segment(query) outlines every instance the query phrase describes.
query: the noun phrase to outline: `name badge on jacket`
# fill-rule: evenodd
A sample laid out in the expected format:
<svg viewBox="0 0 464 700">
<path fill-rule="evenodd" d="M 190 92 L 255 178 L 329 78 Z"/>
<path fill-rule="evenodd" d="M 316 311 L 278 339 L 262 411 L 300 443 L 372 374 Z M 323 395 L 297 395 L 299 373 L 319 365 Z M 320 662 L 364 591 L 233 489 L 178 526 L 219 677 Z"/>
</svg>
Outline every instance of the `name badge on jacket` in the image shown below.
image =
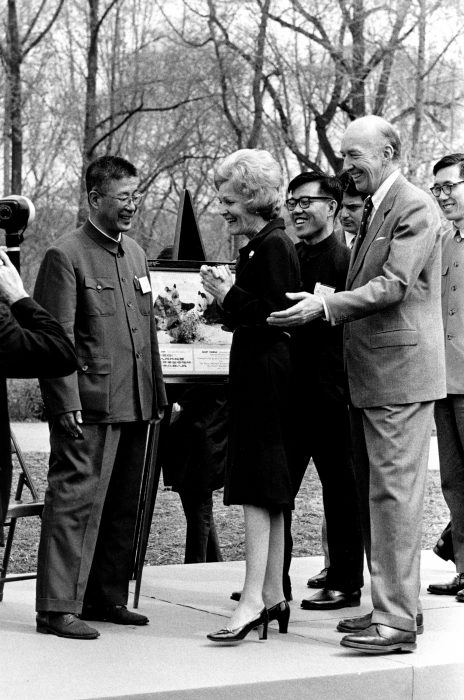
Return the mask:
<svg viewBox="0 0 464 700">
<path fill-rule="evenodd" d="M 134 278 L 134 284 L 135 288 L 139 290 L 144 294 L 148 293 L 152 291 L 151 288 L 150 282 L 147 276 L 146 276 L 139 278 L 136 275 Z"/>
</svg>

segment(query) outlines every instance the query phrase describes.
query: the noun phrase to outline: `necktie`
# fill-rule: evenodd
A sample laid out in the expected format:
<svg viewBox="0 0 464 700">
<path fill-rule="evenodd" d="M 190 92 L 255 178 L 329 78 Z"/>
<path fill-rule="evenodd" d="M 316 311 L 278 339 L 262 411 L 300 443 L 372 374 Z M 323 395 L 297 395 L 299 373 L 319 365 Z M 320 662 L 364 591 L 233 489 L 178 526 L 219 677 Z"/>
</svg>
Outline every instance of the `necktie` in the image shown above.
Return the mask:
<svg viewBox="0 0 464 700">
<path fill-rule="evenodd" d="M 372 197 L 370 195 L 365 198 L 363 212 L 359 230 L 354 240 L 353 247 L 354 251 L 353 255 L 356 256 L 368 229 L 369 218 L 372 211 L 373 207 Z"/>
</svg>

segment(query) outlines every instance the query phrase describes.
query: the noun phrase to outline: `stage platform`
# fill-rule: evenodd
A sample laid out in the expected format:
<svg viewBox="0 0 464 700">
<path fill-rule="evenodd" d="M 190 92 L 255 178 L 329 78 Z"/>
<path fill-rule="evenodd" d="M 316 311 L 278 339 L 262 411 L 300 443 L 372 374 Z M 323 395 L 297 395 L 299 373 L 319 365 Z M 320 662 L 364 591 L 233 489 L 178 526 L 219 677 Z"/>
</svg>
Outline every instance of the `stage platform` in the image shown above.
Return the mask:
<svg viewBox="0 0 464 700">
<path fill-rule="evenodd" d="M 322 557 L 295 559 L 291 568 L 295 597 L 288 635 L 279 634 L 273 623 L 267 641 L 260 641 L 254 632 L 240 645 L 221 647 L 208 642 L 206 634 L 223 626 L 235 605 L 229 598 L 231 592 L 240 588 L 244 571 L 244 562 L 148 567 L 144 570 L 139 610 L 149 616 L 150 624 L 145 627 L 119 627 L 106 623 L 94 623 L 102 635 L 95 641 L 68 640 L 36 633 L 34 621 L 34 580 L 6 584 L 4 600 L 0 605 L 0 664 L 2 700 L 58 700 L 100 698 L 141 698 L 195 700 L 279 699 L 356 700 L 372 698 L 383 700 L 462 700 L 464 696 L 464 605 L 447 596 L 431 596 L 425 591 L 431 581 L 445 581 L 453 576 L 453 565 L 441 561 L 431 552 L 423 552 L 422 568 L 425 634 L 418 637 L 418 647 L 415 653 L 374 656 L 348 651 L 339 645 L 341 635 L 334 630 L 340 617 L 362 614 L 370 610 L 369 580 L 364 588 L 361 607 L 329 612 L 312 612 L 299 609 L 300 599 L 311 594 L 305 584 L 308 577 L 322 569 Z"/>
</svg>

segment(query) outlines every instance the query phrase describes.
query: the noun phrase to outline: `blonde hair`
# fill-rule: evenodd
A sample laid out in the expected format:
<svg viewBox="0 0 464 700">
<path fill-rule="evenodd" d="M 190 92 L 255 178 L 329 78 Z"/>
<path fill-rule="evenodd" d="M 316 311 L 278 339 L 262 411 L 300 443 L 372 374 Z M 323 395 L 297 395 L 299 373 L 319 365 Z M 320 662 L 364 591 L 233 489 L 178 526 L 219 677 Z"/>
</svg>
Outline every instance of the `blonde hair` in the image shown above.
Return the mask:
<svg viewBox="0 0 464 700">
<path fill-rule="evenodd" d="M 236 193 L 246 197 L 246 208 L 249 213 L 261 215 L 264 220 L 271 220 L 278 216 L 283 203 L 283 177 L 281 169 L 274 157 L 267 150 L 249 149 L 239 149 L 224 159 L 215 170 L 214 180 L 217 190 L 225 182 L 229 182 Z"/>
</svg>

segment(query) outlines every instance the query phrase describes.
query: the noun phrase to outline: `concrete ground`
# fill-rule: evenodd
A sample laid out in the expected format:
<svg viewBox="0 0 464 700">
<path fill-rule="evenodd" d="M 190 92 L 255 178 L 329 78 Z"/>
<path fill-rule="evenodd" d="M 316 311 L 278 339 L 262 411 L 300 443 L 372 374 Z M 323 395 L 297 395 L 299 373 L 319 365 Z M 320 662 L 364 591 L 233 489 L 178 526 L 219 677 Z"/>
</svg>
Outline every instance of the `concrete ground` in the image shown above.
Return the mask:
<svg viewBox="0 0 464 700">
<path fill-rule="evenodd" d="M 35 633 L 34 581 L 7 583 L 0 609 L 0 626 L 2 643 L 0 647 L 1 700 L 63 700 L 95 698 L 153 698 L 160 700 L 175 698 L 194 700 L 278 699 L 357 700 L 371 697 L 382 700 L 464 700 L 464 654 L 462 650 L 462 629 L 464 625 L 464 605 L 447 596 L 433 596 L 426 593 L 428 583 L 452 579 L 454 568 L 428 551 L 422 554 L 422 595 L 426 632 L 419 639 L 415 653 L 372 656 L 345 649 L 338 644 L 342 636 L 334 630 L 340 617 L 365 614 L 371 609 L 368 573 L 360 607 L 328 612 L 303 611 L 299 606 L 301 599 L 311 594 L 305 584 L 308 577 L 318 572 L 323 566 L 322 557 L 294 558 L 291 571 L 295 599 L 291 604 L 291 620 L 288 635 L 279 634 L 274 622 L 267 641 L 260 641 L 253 632 L 241 644 L 223 647 L 211 644 L 205 635 L 223 626 L 235 605 L 229 598 L 230 592 L 241 588 L 244 574 L 244 562 L 148 567 L 144 570 L 139 609 L 152 620 L 146 628 L 120 627 L 106 623 L 95 623 L 102 636 L 96 641 L 67 640 Z M 23 451 L 49 451 L 47 424 L 11 424 Z M 430 469 L 439 467 L 434 436 L 431 443 Z"/>
<path fill-rule="evenodd" d="M 414 653 L 374 656 L 344 649 L 339 643 L 341 636 L 334 628 L 341 617 L 367 613 L 370 609 L 369 580 L 364 588 L 361 607 L 329 612 L 302 611 L 299 606 L 301 598 L 310 594 L 305 584 L 308 577 L 322 569 L 322 557 L 294 559 L 292 577 L 295 599 L 291 604 L 291 620 L 288 634 L 279 634 L 274 622 L 267 641 L 259 641 L 253 632 L 241 644 L 223 647 L 209 642 L 205 635 L 223 626 L 233 609 L 230 592 L 240 588 L 244 573 L 244 562 L 148 567 L 144 570 L 139 611 L 149 616 L 150 624 L 145 627 L 119 627 L 106 623 L 93 623 L 101 632 L 100 638 L 93 641 L 67 640 L 35 633 L 34 620 L 34 581 L 7 583 L 0 609 L 1 644 L 0 648 L 1 700 L 58 700 L 100 698 L 141 698 L 195 700 L 279 699 L 358 700 L 366 698 L 385 700 L 458 700 L 464 699 L 464 656 L 462 646 L 464 607 L 452 597 L 427 595 L 426 588 L 431 581 L 444 581 L 453 576 L 453 566 L 424 551 L 422 569 L 425 634 L 418 637 L 418 648 Z"/>
</svg>

